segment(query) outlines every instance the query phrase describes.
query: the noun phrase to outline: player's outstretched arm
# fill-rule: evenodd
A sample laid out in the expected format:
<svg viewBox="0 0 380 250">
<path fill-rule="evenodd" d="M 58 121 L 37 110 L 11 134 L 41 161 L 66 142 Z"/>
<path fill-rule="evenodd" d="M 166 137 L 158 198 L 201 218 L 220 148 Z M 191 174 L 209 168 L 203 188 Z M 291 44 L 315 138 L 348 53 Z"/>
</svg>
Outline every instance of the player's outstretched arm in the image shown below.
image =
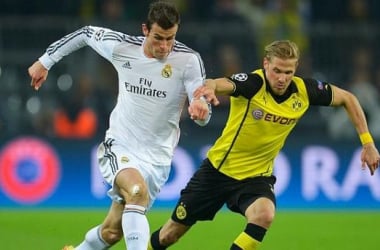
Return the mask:
<svg viewBox="0 0 380 250">
<path fill-rule="evenodd" d="M 31 86 L 36 90 L 38 90 L 40 88 L 47 78 L 48 74 L 48 70 L 42 65 L 42 63 L 38 60 L 32 64 L 28 69 L 29 76 L 31 77 Z"/>
<path fill-rule="evenodd" d="M 363 146 L 361 157 L 362 167 L 364 170 L 367 166 L 369 169 L 372 176 L 375 171 L 379 166 L 380 160 L 380 156 L 372 137 L 369 131 L 365 115 L 361 106 L 357 98 L 351 93 L 335 86 L 332 86 L 333 94 L 333 99 L 332 106 L 343 106 L 348 114 L 359 135 L 360 140 Z"/>
<path fill-rule="evenodd" d="M 193 96 L 195 99 L 204 98 L 207 102 L 212 104 L 215 106 L 219 105 L 219 101 L 217 98 L 215 94 L 215 87 L 216 87 L 213 79 L 206 79 L 205 83 L 194 91 Z"/>
<path fill-rule="evenodd" d="M 207 102 L 212 104 L 216 106 L 220 103 L 216 96 L 217 95 L 228 95 L 232 94 L 235 90 L 235 85 L 232 81 L 227 78 L 219 78 L 215 79 L 206 79 L 204 85 L 198 88 L 197 88 L 193 94 L 194 98 L 198 98 L 202 97 L 206 99 Z"/>
</svg>

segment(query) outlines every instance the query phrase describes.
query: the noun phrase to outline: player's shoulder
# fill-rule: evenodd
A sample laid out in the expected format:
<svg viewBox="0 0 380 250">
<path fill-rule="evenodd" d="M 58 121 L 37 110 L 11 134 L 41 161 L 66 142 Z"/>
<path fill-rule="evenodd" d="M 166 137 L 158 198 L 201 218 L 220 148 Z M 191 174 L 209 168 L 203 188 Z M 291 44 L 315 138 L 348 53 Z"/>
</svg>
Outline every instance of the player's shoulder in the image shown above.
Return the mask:
<svg viewBox="0 0 380 250">
<path fill-rule="evenodd" d="M 142 46 L 143 42 L 144 42 L 144 38 L 143 36 L 139 36 L 131 35 L 124 34 L 123 38 L 123 42 L 127 43 L 128 44 L 140 46 Z"/>
<path fill-rule="evenodd" d="M 176 40 L 173 47 L 173 52 L 189 54 L 199 54 L 199 53 L 191 48 L 185 44 Z"/>
<path fill-rule="evenodd" d="M 130 35 L 120 32 L 110 30 L 112 31 L 108 31 L 104 36 L 103 40 L 115 40 L 120 42 L 121 43 L 125 43 L 129 45 L 133 45 L 142 46 L 142 45 L 144 41 L 144 37 L 142 36 Z"/>
<path fill-rule="evenodd" d="M 175 41 L 170 58 L 176 58 L 182 60 L 183 62 L 195 64 L 201 64 L 203 68 L 203 61 L 200 54 L 198 52 L 184 44 L 178 41 Z"/>
</svg>

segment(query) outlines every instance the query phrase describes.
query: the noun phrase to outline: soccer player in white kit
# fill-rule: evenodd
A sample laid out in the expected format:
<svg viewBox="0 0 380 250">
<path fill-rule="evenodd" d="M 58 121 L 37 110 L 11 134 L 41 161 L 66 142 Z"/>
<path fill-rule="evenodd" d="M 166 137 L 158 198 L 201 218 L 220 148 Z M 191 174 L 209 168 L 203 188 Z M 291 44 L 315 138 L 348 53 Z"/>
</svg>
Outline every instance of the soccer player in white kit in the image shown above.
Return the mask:
<svg viewBox="0 0 380 250">
<path fill-rule="evenodd" d="M 191 118 L 202 126 L 207 124 L 211 115 L 211 107 L 203 98 L 193 99 L 192 96 L 195 89 L 202 85 L 205 79 L 204 67 L 200 55 L 175 39 L 180 21 L 179 13 L 173 4 L 158 1 L 151 4 L 146 22 L 142 26 L 143 36 L 133 36 L 98 27 L 87 26 L 67 35 L 50 45 L 45 52 L 28 70 L 32 79 L 31 84 L 37 91 L 46 79 L 50 68 L 65 56 L 87 45 L 113 64 L 117 71 L 119 81 L 117 102 L 110 116 L 110 122 L 104 141 L 98 148 L 99 167 L 104 178 L 112 187 L 108 193 L 112 200 L 110 209 L 102 224 L 91 229 L 87 232 L 84 240 L 77 247 L 67 246 L 63 249 L 92 250 L 108 249 L 124 237 L 128 250 L 146 250 L 150 236 L 149 225 L 145 214 L 152 204 L 161 188 L 168 179 L 173 153 L 180 136 L 179 122 L 182 110 L 188 97 L 190 103 L 188 109 Z"/>
</svg>

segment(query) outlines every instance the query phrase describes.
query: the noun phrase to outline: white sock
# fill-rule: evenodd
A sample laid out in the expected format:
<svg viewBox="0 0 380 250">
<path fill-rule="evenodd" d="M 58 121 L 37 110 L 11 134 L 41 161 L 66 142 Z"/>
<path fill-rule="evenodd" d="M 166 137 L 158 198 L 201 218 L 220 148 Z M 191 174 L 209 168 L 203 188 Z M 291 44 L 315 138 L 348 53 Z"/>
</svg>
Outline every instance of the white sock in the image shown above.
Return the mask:
<svg viewBox="0 0 380 250">
<path fill-rule="evenodd" d="M 145 207 L 137 205 L 131 205 L 127 204 L 125 206 L 122 218 L 122 225 L 124 236 L 128 250 L 146 250 L 148 246 L 148 242 L 150 237 L 150 233 L 149 224 L 145 214 L 146 210 Z"/>
<path fill-rule="evenodd" d="M 77 250 L 105 250 L 109 248 L 111 246 L 103 240 L 101 236 L 100 230 L 100 226 L 99 225 L 91 229 L 87 232 L 85 236 L 85 240 L 79 245 L 74 248 Z"/>
</svg>

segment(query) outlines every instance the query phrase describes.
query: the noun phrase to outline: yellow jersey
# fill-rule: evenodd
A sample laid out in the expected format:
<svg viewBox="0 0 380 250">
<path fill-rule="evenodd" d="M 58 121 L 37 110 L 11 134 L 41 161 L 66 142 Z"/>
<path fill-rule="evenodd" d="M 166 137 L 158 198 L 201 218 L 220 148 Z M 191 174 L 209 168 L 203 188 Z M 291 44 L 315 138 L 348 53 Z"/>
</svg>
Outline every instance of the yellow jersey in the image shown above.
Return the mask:
<svg viewBox="0 0 380 250">
<path fill-rule="evenodd" d="M 248 74 L 240 73 L 229 78 L 236 84 L 236 89 L 230 98 L 230 111 L 228 119 L 221 135 L 207 153 L 207 156 L 215 168 L 226 175 L 238 180 L 258 176 L 272 176 L 275 157 L 278 155 L 284 144 L 287 137 L 297 123 L 307 110 L 311 104 L 316 105 L 322 105 L 326 106 L 331 104 L 332 96 L 331 88 L 328 84 L 312 79 L 305 80 L 299 77 L 294 76 L 285 95 L 280 97 L 272 94 L 269 87 L 266 82 L 264 71 L 261 69 Z"/>
</svg>

